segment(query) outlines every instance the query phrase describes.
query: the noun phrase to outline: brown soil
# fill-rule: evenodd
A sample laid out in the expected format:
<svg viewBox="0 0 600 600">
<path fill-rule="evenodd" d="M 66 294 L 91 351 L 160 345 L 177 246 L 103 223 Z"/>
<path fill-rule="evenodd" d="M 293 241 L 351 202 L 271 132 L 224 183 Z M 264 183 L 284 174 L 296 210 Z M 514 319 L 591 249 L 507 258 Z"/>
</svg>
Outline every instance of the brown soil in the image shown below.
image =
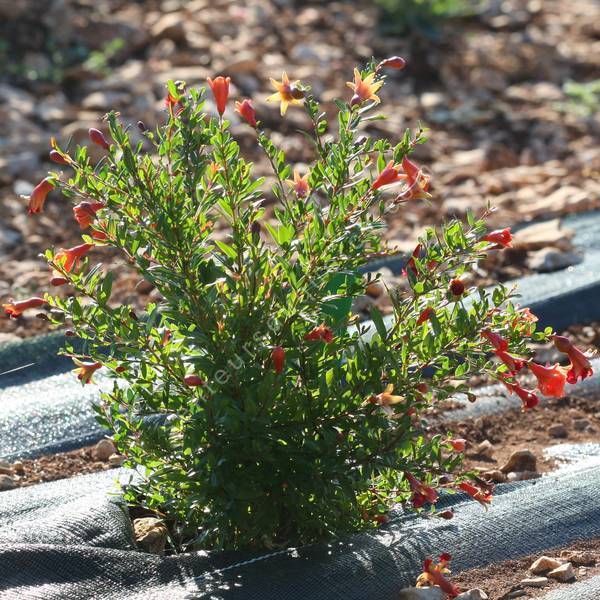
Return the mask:
<svg viewBox="0 0 600 600">
<path fill-rule="evenodd" d="M 578 541 L 570 545 L 549 549 L 534 555 L 528 555 L 518 559 L 501 562 L 459 573 L 451 577 L 452 581 L 462 590 L 479 588 L 486 592 L 491 600 L 504 600 L 512 592 L 518 589 L 524 589 L 528 593 L 522 598 L 532 598 L 542 596 L 547 593 L 562 587 L 566 588 L 573 583 L 560 583 L 550 579 L 548 584 L 541 588 L 535 588 L 531 587 L 523 588 L 519 585 L 522 580 L 530 576 L 528 569 L 533 562 L 542 555 L 559 558 L 562 552 L 574 551 L 579 552 L 589 552 L 595 556 L 596 562 L 593 566 L 578 567 L 574 565 L 576 576 L 575 582 L 584 580 L 600 573 L 600 566 L 597 562 L 600 558 L 600 538 Z"/>
</svg>

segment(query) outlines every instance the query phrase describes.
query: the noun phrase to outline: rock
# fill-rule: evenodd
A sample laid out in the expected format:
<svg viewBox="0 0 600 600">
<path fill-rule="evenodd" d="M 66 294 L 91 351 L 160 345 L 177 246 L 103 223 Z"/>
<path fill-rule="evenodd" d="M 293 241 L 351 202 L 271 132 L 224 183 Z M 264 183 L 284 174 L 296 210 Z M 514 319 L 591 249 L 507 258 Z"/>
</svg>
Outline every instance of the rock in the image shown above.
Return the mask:
<svg viewBox="0 0 600 600">
<path fill-rule="evenodd" d="M 554 569 L 547 573 L 547 577 L 555 579 L 561 582 L 566 582 L 571 580 L 575 578 L 575 573 L 571 562 L 567 562 Z"/>
<path fill-rule="evenodd" d="M 551 246 L 566 251 L 572 250 L 572 239 L 575 232 L 571 229 L 562 227 L 560 219 L 553 219 L 548 221 L 530 225 L 521 229 L 514 234 L 513 241 L 513 246 L 518 249 L 529 250 L 539 250 Z"/>
<path fill-rule="evenodd" d="M 515 598 L 519 598 L 527 595 L 526 591 L 522 589 L 518 589 L 511 592 L 507 595 L 502 597 L 505 600 L 511 600 Z"/>
<path fill-rule="evenodd" d="M 497 469 L 493 470 L 486 471 L 482 473 L 482 477 L 488 480 L 490 480 L 496 483 L 503 483 L 507 481 L 507 475 Z"/>
<path fill-rule="evenodd" d="M 489 458 L 492 458 L 494 452 L 494 448 L 491 442 L 486 439 L 477 446 L 476 449 L 477 455 Z"/>
<path fill-rule="evenodd" d="M 92 451 L 93 458 L 98 461 L 107 461 L 111 455 L 116 454 L 116 449 L 114 444 L 111 440 L 107 439 L 101 439 L 95 446 Z"/>
<path fill-rule="evenodd" d="M 527 266 L 534 271 L 544 273 L 557 271 L 580 263 L 584 260 L 582 253 L 577 251 L 562 251 L 552 248 L 544 248 L 534 253 L 527 258 Z"/>
<path fill-rule="evenodd" d="M 508 482 L 522 481 L 529 480 L 541 477 L 541 474 L 534 471 L 524 471 L 522 472 L 509 472 L 506 477 Z"/>
<path fill-rule="evenodd" d="M 557 423 L 552 425 L 548 428 L 548 433 L 550 437 L 557 438 L 564 438 L 568 437 L 568 432 L 565 426 L 561 423 Z"/>
<path fill-rule="evenodd" d="M 13 465 L 5 464 L 6 465 L 0 464 L 0 475 L 4 475 L 13 476 L 15 472 L 12 466 Z"/>
<path fill-rule="evenodd" d="M 17 231 L 13 229 L 0 226 L 0 251 L 12 250 L 15 245 L 19 243 L 22 239 L 21 234 Z"/>
<path fill-rule="evenodd" d="M 13 478 L 6 474 L 0 474 L 0 491 L 5 491 L 10 490 L 15 488 L 15 484 Z"/>
<path fill-rule="evenodd" d="M 535 575 L 539 575 L 548 571 L 556 569 L 562 565 L 562 561 L 546 556 L 542 556 L 533 562 L 529 569 L 530 572 Z"/>
<path fill-rule="evenodd" d="M 439 587 L 419 588 L 412 587 L 402 589 L 397 596 L 398 600 L 443 600 L 445 595 Z"/>
<path fill-rule="evenodd" d="M 186 39 L 185 24 L 185 18 L 182 13 L 169 13 L 161 16 L 150 28 L 151 36 L 156 40 L 169 39 L 175 42 L 185 43 Z"/>
<path fill-rule="evenodd" d="M 385 289 L 380 283 L 376 282 L 371 282 L 366 288 L 366 294 L 372 298 L 378 298 L 384 293 Z"/>
<path fill-rule="evenodd" d="M 488 600 L 488 595 L 482 590 L 478 588 L 473 588 L 456 596 L 455 600 Z"/>
<path fill-rule="evenodd" d="M 14 470 L 17 474 L 21 474 L 24 473 L 24 466 L 22 462 L 20 461 L 15 461 L 12 466 Z"/>
<path fill-rule="evenodd" d="M 97 91 L 90 94 L 83 99 L 82 103 L 82 107 L 87 110 L 98 110 L 106 112 L 110 110 L 127 106 L 131 101 L 131 95 L 124 92 L 107 90 L 109 91 Z"/>
<path fill-rule="evenodd" d="M 594 194 L 586 190 L 570 185 L 560 187 L 552 193 L 542 199 L 528 203 L 521 203 L 519 207 L 520 211 L 532 216 L 538 216 L 561 215 L 566 213 L 577 212 L 590 209 L 594 207 Z"/>
<path fill-rule="evenodd" d="M 523 472 L 528 471 L 533 472 L 537 472 L 537 460 L 534 454 L 529 449 L 524 449 L 512 453 L 505 464 L 498 468 L 502 473 L 517 472 Z"/>
<path fill-rule="evenodd" d="M 543 577 L 531 577 L 524 579 L 519 584 L 524 587 L 533 587 L 538 588 L 543 587 L 548 584 L 549 581 L 547 577 Z"/>
<path fill-rule="evenodd" d="M 587 566 L 592 566 L 596 564 L 597 560 L 596 556 L 594 553 L 587 551 L 571 551 L 565 550 L 561 552 L 560 557 L 572 563 L 573 565 L 578 566 L 584 565 Z"/>
<path fill-rule="evenodd" d="M 165 547 L 168 533 L 167 529 L 161 520 L 153 517 L 136 518 L 133 523 L 135 540 L 140 547 L 146 551 L 153 554 L 162 555 Z"/>
<path fill-rule="evenodd" d="M 124 463 L 125 457 L 122 455 L 116 454 L 112 454 L 108 457 L 108 461 L 111 466 L 116 467 L 120 467 Z"/>
<path fill-rule="evenodd" d="M 575 430 L 580 431 L 585 431 L 591 424 L 591 423 L 588 419 L 582 418 L 578 418 L 573 420 L 573 426 Z"/>
</svg>

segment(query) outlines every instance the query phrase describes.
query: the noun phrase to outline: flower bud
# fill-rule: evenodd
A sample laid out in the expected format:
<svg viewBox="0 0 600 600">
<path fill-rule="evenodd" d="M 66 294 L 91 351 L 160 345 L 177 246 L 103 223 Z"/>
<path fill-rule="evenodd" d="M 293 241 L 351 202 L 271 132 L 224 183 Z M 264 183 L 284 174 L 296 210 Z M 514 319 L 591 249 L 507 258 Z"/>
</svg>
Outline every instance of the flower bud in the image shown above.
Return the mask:
<svg viewBox="0 0 600 600">
<path fill-rule="evenodd" d="M 449 289 L 452 295 L 456 297 L 461 297 L 465 290 L 465 286 L 464 282 L 459 279 L 455 279 L 450 282 Z"/>
<path fill-rule="evenodd" d="M 256 117 L 256 112 L 252 105 L 251 100 L 245 99 L 241 102 L 235 102 L 235 108 L 236 112 L 252 127 L 256 128 L 257 124 Z"/>
<path fill-rule="evenodd" d="M 377 71 L 381 68 L 404 69 L 406 65 L 406 61 L 402 57 L 398 56 L 394 56 L 388 58 L 381 61 L 377 67 Z"/>
<path fill-rule="evenodd" d="M 110 146 L 104 135 L 101 131 L 95 128 L 90 128 L 88 132 L 89 137 L 92 142 L 93 143 L 101 147 L 106 150 L 110 150 Z"/>
<path fill-rule="evenodd" d="M 204 380 L 197 375 L 195 375 L 191 374 L 184 377 L 183 381 L 186 385 L 190 387 L 194 387 L 203 386 L 205 382 L 204 381 Z"/>
<path fill-rule="evenodd" d="M 277 346 L 272 350 L 271 354 L 271 358 L 274 370 L 278 375 L 283 371 L 285 362 L 285 350 L 281 346 Z"/>
<path fill-rule="evenodd" d="M 53 162 L 57 164 L 64 165 L 69 165 L 69 162 L 62 154 L 55 150 L 51 150 L 49 154 L 49 159 Z"/>
</svg>

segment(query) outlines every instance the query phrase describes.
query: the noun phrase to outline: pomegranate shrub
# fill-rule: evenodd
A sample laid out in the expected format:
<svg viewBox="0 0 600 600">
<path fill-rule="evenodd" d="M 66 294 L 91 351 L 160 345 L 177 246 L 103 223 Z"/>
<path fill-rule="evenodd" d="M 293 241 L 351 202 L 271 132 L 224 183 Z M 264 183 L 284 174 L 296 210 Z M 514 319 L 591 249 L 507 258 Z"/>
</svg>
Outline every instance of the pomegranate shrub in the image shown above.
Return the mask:
<svg viewBox="0 0 600 600">
<path fill-rule="evenodd" d="M 294 170 L 261 126 L 250 100 L 236 101 L 236 110 L 273 168 L 273 216 L 265 217 L 265 180 L 254 176 L 223 116 L 229 101 L 229 79 L 222 76 L 208 82 L 219 116 L 207 117 L 203 92 L 169 82 L 165 120 L 153 131 L 138 123 L 145 141 L 134 144 L 114 111 L 106 116 L 108 134 L 92 129 L 89 138 L 105 156 L 94 165 L 83 146 L 69 153 L 54 142 L 50 158 L 67 172 L 54 172 L 36 187 L 30 199 L 30 213 L 41 212 L 48 192 L 56 187 L 76 203 L 73 214 L 84 232 L 80 246 L 46 251 L 54 285 L 69 285 L 73 293 L 64 299 L 52 295 L 4 304 L 5 311 L 16 319 L 25 309 L 49 305 L 49 317 L 59 324 L 67 321 L 78 346 L 66 344 L 81 382 L 88 383 L 99 369 L 115 381 L 96 408 L 99 422 L 112 432 L 115 444 L 139 476 L 123 487 L 127 501 L 156 512 L 171 524 L 177 546 L 191 548 L 253 548 L 304 543 L 385 523 L 392 504 L 434 514 L 439 489 L 462 490 L 484 505 L 491 501 L 491 485 L 460 469 L 465 441 L 431 434 L 423 417 L 436 404 L 460 392 L 474 399 L 468 384 L 473 375 L 489 374 L 519 396 L 526 410 L 539 402 L 535 391 L 523 388 L 516 378 L 521 369 L 530 369 L 544 394 L 561 395 L 567 376 L 572 383 L 592 372 L 587 357 L 561 337 L 556 345 L 571 357 L 571 368 L 533 364 L 527 341 L 548 341 L 552 331 L 536 332 L 534 314 L 511 303 L 512 290 L 500 285 L 491 292 L 467 284 L 469 272 L 485 254 L 511 245 L 510 230 L 486 232 L 484 219 L 469 216 L 466 224 L 455 220 L 426 232 L 405 265 L 406 287 L 390 292 L 394 314 L 390 324 L 373 308 L 371 325 L 358 323 L 351 306 L 374 280 L 361 274 L 369 260 L 398 254 L 380 241 L 387 214 L 431 199 L 429 176 L 410 157 L 416 145 L 426 142 L 424 130 L 406 131 L 399 144 L 362 135 L 364 124 L 376 119 L 385 69 L 404 67 L 397 56 L 354 72 L 347 99 L 338 101 L 335 120 L 330 121 L 307 86 L 287 79 L 272 80 L 282 116 L 290 106 L 308 113 L 314 160 L 305 171 Z M 97 246 L 113 247 L 161 298 L 142 313 L 111 299 L 112 275 L 100 263 L 91 267 Z M 215 235 L 218 220 L 227 224 L 228 237 Z"/>
</svg>

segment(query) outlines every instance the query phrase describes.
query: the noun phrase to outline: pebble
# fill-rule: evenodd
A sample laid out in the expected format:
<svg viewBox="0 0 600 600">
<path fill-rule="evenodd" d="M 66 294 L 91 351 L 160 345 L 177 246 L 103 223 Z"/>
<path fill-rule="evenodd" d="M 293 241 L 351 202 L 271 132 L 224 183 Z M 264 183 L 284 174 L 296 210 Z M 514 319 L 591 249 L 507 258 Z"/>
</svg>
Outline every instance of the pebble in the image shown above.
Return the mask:
<svg viewBox="0 0 600 600">
<path fill-rule="evenodd" d="M 0 474 L 0 491 L 5 491 L 10 490 L 15 488 L 15 483 L 13 479 L 13 478 L 6 474 Z"/>
<path fill-rule="evenodd" d="M 0 465 L 0 474 L 11 476 L 14 474 L 14 470 L 12 466 L 11 465 L 5 466 L 4 465 Z"/>
<path fill-rule="evenodd" d="M 568 432 L 565 426 L 561 423 L 557 423 L 552 425 L 548 428 L 548 433 L 550 437 L 557 438 L 564 438 L 568 437 Z"/>
<path fill-rule="evenodd" d="M 572 564 L 568 562 L 561 565 L 547 573 L 547 577 L 555 579 L 561 582 L 566 582 L 571 580 L 575 578 L 575 573 Z"/>
<path fill-rule="evenodd" d="M 538 575 L 557 568 L 563 565 L 561 561 L 551 557 L 546 556 L 542 556 L 535 560 L 530 567 L 529 570 L 532 574 Z"/>
<path fill-rule="evenodd" d="M 573 420 L 573 426 L 575 430 L 580 431 L 585 431 L 591 424 L 591 423 L 588 419 L 582 418 L 578 418 Z"/>
<path fill-rule="evenodd" d="M 550 246 L 567 251 L 572 250 L 572 245 L 571 241 L 575 232 L 571 229 L 562 227 L 560 219 L 553 219 L 548 221 L 533 224 L 523 228 L 514 234 L 513 243 L 513 247 L 528 250 L 540 250 Z"/>
<path fill-rule="evenodd" d="M 528 577 L 530 578 L 523 579 L 520 583 L 521 586 L 528 587 L 534 587 L 538 588 L 540 587 L 544 587 L 549 581 L 547 577 Z"/>
<path fill-rule="evenodd" d="M 537 472 L 537 460 L 535 455 L 529 449 L 524 449 L 512 453 L 505 464 L 498 468 L 502 473 L 516 472 Z"/>
<path fill-rule="evenodd" d="M 167 529 L 161 520 L 153 517 L 136 518 L 133 523 L 135 540 L 140 547 L 146 551 L 152 554 L 162 555 L 165 547 L 168 533 Z"/>
<path fill-rule="evenodd" d="M 522 481 L 534 479 L 541 477 L 541 474 L 535 471 L 524 471 L 522 472 L 509 472 L 506 477 L 508 482 Z"/>
<path fill-rule="evenodd" d="M 410 588 L 401 589 L 398 595 L 398 600 L 444 600 L 444 595 L 442 591 L 439 587 L 421 588 L 410 587 Z"/>
<path fill-rule="evenodd" d="M 110 455 L 108 459 L 109 464 L 114 467 L 120 467 L 124 463 L 125 457 L 121 455 L 115 453 L 115 454 Z"/>
<path fill-rule="evenodd" d="M 24 473 L 24 466 L 22 462 L 20 461 L 15 461 L 12 466 L 14 470 L 17 474 L 21 474 Z"/>
<path fill-rule="evenodd" d="M 482 475 L 484 478 L 492 481 L 496 483 L 503 483 L 507 481 L 507 475 L 501 471 L 496 469 L 497 470 L 491 470 L 483 472 Z"/>
<path fill-rule="evenodd" d="M 583 259 L 582 253 L 575 251 L 563 251 L 552 248 L 545 248 L 535 252 L 528 257 L 526 263 L 531 270 L 542 273 L 558 271 L 581 263 Z"/>
<path fill-rule="evenodd" d="M 572 563 L 573 565 L 578 566 L 584 565 L 585 566 L 592 566 L 596 564 L 597 558 L 595 554 L 591 552 L 587 551 L 573 551 L 565 550 L 561 552 L 560 557 L 565 559 Z"/>
<path fill-rule="evenodd" d="M 98 461 L 107 461 L 110 456 L 117 453 L 114 444 L 111 440 L 107 439 L 101 439 L 95 446 L 92 451 L 93 458 Z"/>
<path fill-rule="evenodd" d="M 490 441 L 486 439 L 477 446 L 476 450 L 478 455 L 490 458 L 493 456 L 494 451 L 494 447 Z"/>
<path fill-rule="evenodd" d="M 526 591 L 521 589 L 517 589 L 504 596 L 504 600 L 513 600 L 511 599 L 522 597 L 527 595 Z"/>
<path fill-rule="evenodd" d="M 455 600 L 488 600 L 488 595 L 482 590 L 478 588 L 473 588 L 456 596 Z"/>
</svg>

